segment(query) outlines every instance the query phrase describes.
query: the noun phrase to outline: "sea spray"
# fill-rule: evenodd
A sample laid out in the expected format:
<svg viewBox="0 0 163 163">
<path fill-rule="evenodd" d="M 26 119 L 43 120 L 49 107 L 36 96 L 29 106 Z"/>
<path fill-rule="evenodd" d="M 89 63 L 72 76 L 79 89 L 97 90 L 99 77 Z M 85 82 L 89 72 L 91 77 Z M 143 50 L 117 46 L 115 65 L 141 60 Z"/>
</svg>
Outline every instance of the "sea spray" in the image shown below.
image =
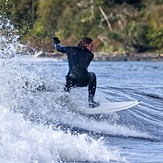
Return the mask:
<svg viewBox="0 0 163 163">
<path fill-rule="evenodd" d="M 0 122 L 0 162 L 20 162 L 24 163 L 37 162 L 64 162 L 87 161 L 95 161 L 95 162 L 99 161 L 103 162 L 116 161 L 127 162 L 125 158 L 121 157 L 117 149 L 109 149 L 104 143 L 101 139 L 97 140 L 91 138 L 84 134 L 73 135 L 69 132 L 65 134 L 63 131 L 42 125 L 34 125 L 29 121 L 25 121 L 22 114 L 15 114 L 10 110 L 2 106 L 0 106 L 1 111 Z"/>
<path fill-rule="evenodd" d="M 20 38 L 18 34 L 18 30 L 16 30 L 14 26 L 11 22 L 11 21 L 6 18 L 5 19 L 3 15 L 0 15 L 0 58 L 11 58 L 16 56 L 25 55 L 29 55 L 29 51 L 33 51 L 33 49 L 28 47 L 27 45 L 22 45 L 24 44 L 20 43 Z"/>
</svg>

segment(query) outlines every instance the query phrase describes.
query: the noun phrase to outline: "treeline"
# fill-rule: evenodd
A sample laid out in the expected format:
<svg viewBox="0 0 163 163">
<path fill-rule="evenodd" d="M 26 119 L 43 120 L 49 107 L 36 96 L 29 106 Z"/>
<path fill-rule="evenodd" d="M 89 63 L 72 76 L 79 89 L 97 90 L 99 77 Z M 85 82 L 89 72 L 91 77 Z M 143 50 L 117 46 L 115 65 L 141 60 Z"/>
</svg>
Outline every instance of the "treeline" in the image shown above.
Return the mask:
<svg viewBox="0 0 163 163">
<path fill-rule="evenodd" d="M 32 46 L 49 51 L 53 51 L 53 46 L 51 36 L 57 35 L 62 41 L 63 45 L 77 44 L 79 39 L 84 36 L 88 36 L 94 38 L 95 47 L 95 51 L 112 52 L 124 53 L 139 52 L 163 52 L 163 0 L 92 0 L 1 0 L 0 7 L 1 15 L 3 15 L 10 19 L 19 32 L 22 41 L 30 43 Z"/>
</svg>

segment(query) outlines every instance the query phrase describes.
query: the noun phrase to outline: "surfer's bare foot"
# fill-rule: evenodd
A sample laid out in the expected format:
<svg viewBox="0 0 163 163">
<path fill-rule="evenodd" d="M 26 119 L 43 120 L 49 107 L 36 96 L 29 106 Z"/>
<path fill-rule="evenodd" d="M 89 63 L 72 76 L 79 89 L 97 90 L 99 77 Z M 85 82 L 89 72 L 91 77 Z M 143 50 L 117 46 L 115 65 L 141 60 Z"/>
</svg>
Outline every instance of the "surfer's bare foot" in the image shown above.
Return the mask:
<svg viewBox="0 0 163 163">
<path fill-rule="evenodd" d="M 90 108 L 94 108 L 100 105 L 100 103 L 99 102 L 91 101 L 90 103 L 89 101 L 89 106 Z"/>
</svg>

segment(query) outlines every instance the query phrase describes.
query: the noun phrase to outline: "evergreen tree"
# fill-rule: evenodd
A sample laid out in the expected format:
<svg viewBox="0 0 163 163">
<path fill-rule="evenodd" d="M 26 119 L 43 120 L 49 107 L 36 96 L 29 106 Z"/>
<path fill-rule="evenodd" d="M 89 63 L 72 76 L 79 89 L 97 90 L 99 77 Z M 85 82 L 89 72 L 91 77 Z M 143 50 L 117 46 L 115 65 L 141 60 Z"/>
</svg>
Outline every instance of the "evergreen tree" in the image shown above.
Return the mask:
<svg viewBox="0 0 163 163">
<path fill-rule="evenodd" d="M 98 51 L 108 51 L 106 52 L 118 51 L 123 52 L 155 50 L 162 50 L 163 40 L 162 41 L 163 31 L 162 20 L 163 0 L 154 0 L 156 1 L 147 0 L 97 0 L 63 0 L 65 1 L 57 0 L 3 0 L 0 4 L 0 14 L 6 16 L 18 30 L 21 37 L 40 47 L 47 46 L 52 42 L 51 37 L 55 34 L 64 41 L 68 41 L 70 43 L 77 43 L 80 38 L 84 36 L 91 36 L 94 40 Z"/>
</svg>

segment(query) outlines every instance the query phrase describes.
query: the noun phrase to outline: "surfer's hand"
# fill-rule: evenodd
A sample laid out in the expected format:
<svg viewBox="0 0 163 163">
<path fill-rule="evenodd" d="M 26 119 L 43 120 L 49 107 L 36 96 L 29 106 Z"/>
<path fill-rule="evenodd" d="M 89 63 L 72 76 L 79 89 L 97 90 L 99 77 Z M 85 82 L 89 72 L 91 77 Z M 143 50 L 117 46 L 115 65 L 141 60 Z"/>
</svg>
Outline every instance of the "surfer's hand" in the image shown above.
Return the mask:
<svg viewBox="0 0 163 163">
<path fill-rule="evenodd" d="M 61 41 L 57 38 L 59 37 L 53 37 L 54 44 L 59 44 L 60 42 Z"/>
</svg>

